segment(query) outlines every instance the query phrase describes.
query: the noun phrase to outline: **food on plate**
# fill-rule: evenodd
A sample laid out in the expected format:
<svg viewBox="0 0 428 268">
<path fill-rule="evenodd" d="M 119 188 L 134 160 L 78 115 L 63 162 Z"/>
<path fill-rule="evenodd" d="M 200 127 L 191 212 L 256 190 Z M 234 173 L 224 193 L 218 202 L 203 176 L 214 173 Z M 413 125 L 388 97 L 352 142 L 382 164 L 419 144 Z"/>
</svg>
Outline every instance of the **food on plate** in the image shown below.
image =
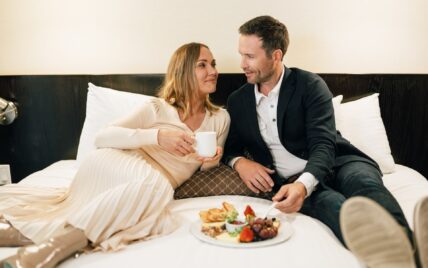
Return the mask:
<svg viewBox="0 0 428 268">
<path fill-rule="evenodd" d="M 231 204 L 226 202 L 223 202 L 222 204 L 223 208 L 227 211 L 236 211 L 235 207 Z"/>
<path fill-rule="evenodd" d="M 228 218 L 225 223 L 226 231 L 230 233 L 240 232 L 244 226 L 245 226 L 249 223 L 248 222 L 244 220 L 240 220 L 234 219 L 236 220 L 230 220 L 229 222 Z"/>
<path fill-rule="evenodd" d="M 205 234 L 214 238 L 221 234 L 225 232 L 225 223 L 226 219 L 230 219 L 236 216 L 238 213 L 233 205 L 226 202 L 222 202 L 222 208 L 212 208 L 205 211 L 200 211 L 199 214 L 201 221 L 203 222 L 201 231 Z"/>
<path fill-rule="evenodd" d="M 222 208 L 212 208 L 205 211 L 198 212 L 202 222 L 201 232 L 213 238 L 227 242 L 238 243 L 247 243 L 260 241 L 274 238 L 278 235 L 278 231 L 280 227 L 280 223 L 279 219 L 273 218 L 257 218 L 256 214 L 249 204 L 247 205 L 243 213 L 246 218 L 239 218 L 239 213 L 232 204 L 225 202 L 222 203 Z"/>
<path fill-rule="evenodd" d="M 201 231 L 205 234 L 209 236 L 214 238 L 223 233 L 224 233 L 225 227 L 225 223 L 223 222 L 215 222 L 211 223 L 203 223 L 202 226 Z"/>
<path fill-rule="evenodd" d="M 270 239 L 275 237 L 278 233 L 278 231 L 280 224 L 279 220 L 275 218 L 269 219 L 265 219 L 257 218 L 249 222 L 249 226 L 254 233 L 255 235 L 255 241 Z"/>
<path fill-rule="evenodd" d="M 236 244 L 240 243 L 239 239 L 239 235 L 232 236 L 227 232 L 222 232 L 222 233 L 212 238 L 216 238 L 215 239 L 223 242 L 234 243 Z"/>
<path fill-rule="evenodd" d="M 237 211 L 233 205 L 226 202 L 222 203 L 223 208 L 212 208 L 205 211 L 201 211 L 200 210 L 199 215 L 201 219 L 204 223 L 221 222 L 225 221 L 227 217 L 231 218 L 232 217 L 236 214 L 237 216 Z"/>
<path fill-rule="evenodd" d="M 213 208 L 206 211 L 203 211 L 199 212 L 199 215 L 201 219 L 204 223 L 219 222 L 221 222 L 225 220 L 226 218 L 226 213 L 223 209 Z"/>
<path fill-rule="evenodd" d="M 252 206 L 247 205 L 244 211 L 244 213 L 245 217 L 246 217 L 250 216 L 255 217 L 255 213 L 251 207 Z"/>
<path fill-rule="evenodd" d="M 238 212 L 235 207 L 231 204 L 226 202 L 223 202 L 222 204 L 225 209 L 227 213 L 226 217 L 226 221 L 230 222 L 234 221 L 237 217 L 239 213 Z"/>
<path fill-rule="evenodd" d="M 254 239 L 254 233 L 252 229 L 250 227 L 246 226 L 242 229 L 242 230 L 239 236 L 239 241 L 247 243 L 248 242 L 252 242 Z"/>
</svg>

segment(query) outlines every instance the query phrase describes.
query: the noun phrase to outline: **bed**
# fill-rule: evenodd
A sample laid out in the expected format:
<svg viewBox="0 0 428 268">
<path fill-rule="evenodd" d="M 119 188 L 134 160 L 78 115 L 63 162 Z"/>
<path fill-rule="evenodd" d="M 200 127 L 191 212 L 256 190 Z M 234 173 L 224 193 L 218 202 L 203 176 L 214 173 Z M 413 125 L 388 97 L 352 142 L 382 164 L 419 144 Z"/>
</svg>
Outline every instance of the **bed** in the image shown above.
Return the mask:
<svg viewBox="0 0 428 268">
<path fill-rule="evenodd" d="M 250 203 L 256 212 L 264 211 L 271 203 L 266 196 L 256 196 L 247 189 L 234 171 L 223 165 L 215 169 L 205 172 L 197 172 L 192 178 L 177 189 L 174 200 L 170 205 L 170 209 L 181 221 L 180 228 L 170 235 L 156 239 L 132 244 L 125 249 L 114 253 L 105 253 L 99 252 L 81 255 L 77 258 L 71 257 L 58 267 L 165 267 L 169 266 L 180 267 L 243 267 L 276 266 L 283 264 L 287 267 L 365 267 L 354 255 L 344 248 L 327 227 L 317 220 L 298 213 L 286 215 L 286 221 L 292 226 L 293 234 L 289 239 L 279 244 L 257 248 L 231 248 L 212 245 L 199 240 L 190 233 L 191 225 L 198 220 L 198 212 L 204 209 L 220 206 L 221 202 L 226 201 L 233 203 L 239 209 Z M 396 162 L 393 156 L 379 105 L 379 94 L 375 93 L 350 102 L 342 103 L 343 95 L 337 94 L 333 101 L 336 117 L 336 125 L 343 135 L 378 162 L 384 174 L 383 179 L 385 185 L 397 199 L 409 223 L 413 227 L 413 210 L 417 201 L 428 194 L 428 180 L 414 169 Z M 137 106 L 152 97 L 89 84 L 85 89 L 85 112 L 83 126 L 73 160 L 58 160 L 39 171 L 29 172 L 18 182 L 21 184 L 48 187 L 67 187 L 71 182 L 86 154 L 94 149 L 93 140 L 95 131 L 117 117 L 124 115 L 125 107 Z M 0 259 L 16 253 L 17 248 L 0 248 Z"/>
<path fill-rule="evenodd" d="M 58 267 L 141 267 L 143 263 L 147 267 L 201 267 L 202 263 L 204 267 L 254 267 L 278 265 L 282 263 L 289 267 L 365 267 L 350 252 L 345 249 L 326 226 L 317 220 L 298 213 L 288 216 L 294 232 L 290 239 L 280 244 L 267 247 L 246 249 L 221 247 L 205 243 L 195 238 L 189 231 L 192 223 L 198 220 L 198 211 L 212 207 L 217 207 L 225 200 L 234 203 L 238 208 L 250 203 L 256 211 L 263 211 L 271 203 L 265 199 L 243 196 L 220 195 L 222 196 L 198 197 L 174 200 L 170 207 L 174 214 L 182 218 L 181 227 L 171 235 L 157 239 L 136 243 L 119 252 L 111 253 L 104 253 L 100 252 L 82 255 L 77 258 L 70 258 Z M 395 172 L 384 176 L 384 183 L 398 200 L 404 211 L 407 219 L 412 226 L 412 214 L 414 205 L 422 197 L 428 195 L 428 184 L 423 176 L 410 168 L 397 164 Z M 32 174 L 19 183 L 30 185 L 53 187 L 66 187 L 71 181 L 78 168 L 78 162 L 74 160 L 67 160 L 57 162 L 42 170 Z M 0 258 L 13 254 L 17 248 L 1 248 L 0 253 Z M 311 257 L 304 257 L 303 252 L 308 252 Z"/>
</svg>

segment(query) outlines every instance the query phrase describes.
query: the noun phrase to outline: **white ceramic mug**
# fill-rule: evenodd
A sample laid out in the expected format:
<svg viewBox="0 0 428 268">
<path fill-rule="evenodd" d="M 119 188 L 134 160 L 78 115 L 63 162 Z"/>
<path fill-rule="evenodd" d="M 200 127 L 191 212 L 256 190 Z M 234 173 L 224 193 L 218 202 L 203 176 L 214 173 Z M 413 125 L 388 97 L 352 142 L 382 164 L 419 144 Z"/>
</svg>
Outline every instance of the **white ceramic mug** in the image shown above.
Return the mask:
<svg viewBox="0 0 428 268">
<path fill-rule="evenodd" d="M 217 145 L 216 132 L 214 131 L 208 131 L 204 132 L 197 132 L 195 135 L 196 147 L 196 151 L 199 156 L 204 157 L 212 157 L 216 155 Z"/>
<path fill-rule="evenodd" d="M 7 165 L 0 165 L 0 185 L 9 184 L 11 183 L 11 178 L 10 169 L 9 165 L 5 164 Z"/>
</svg>

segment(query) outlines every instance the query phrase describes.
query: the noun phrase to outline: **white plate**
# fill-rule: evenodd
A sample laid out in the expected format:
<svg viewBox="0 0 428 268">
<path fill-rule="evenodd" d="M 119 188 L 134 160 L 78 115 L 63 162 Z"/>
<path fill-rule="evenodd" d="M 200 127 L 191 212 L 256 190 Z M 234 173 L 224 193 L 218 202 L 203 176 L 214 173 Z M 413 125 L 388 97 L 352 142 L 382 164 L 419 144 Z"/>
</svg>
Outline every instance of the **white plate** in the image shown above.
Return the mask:
<svg viewBox="0 0 428 268">
<path fill-rule="evenodd" d="M 286 221 L 286 218 L 280 217 L 281 224 L 279 229 L 278 234 L 275 238 L 262 241 L 247 243 L 237 243 L 229 242 L 221 240 L 218 240 L 207 235 L 201 232 L 201 224 L 200 220 L 193 222 L 190 227 L 190 232 L 198 239 L 202 241 L 213 245 L 225 247 L 238 248 L 250 248 L 263 247 L 275 245 L 283 242 L 289 239 L 292 235 L 294 231 L 292 225 Z"/>
</svg>

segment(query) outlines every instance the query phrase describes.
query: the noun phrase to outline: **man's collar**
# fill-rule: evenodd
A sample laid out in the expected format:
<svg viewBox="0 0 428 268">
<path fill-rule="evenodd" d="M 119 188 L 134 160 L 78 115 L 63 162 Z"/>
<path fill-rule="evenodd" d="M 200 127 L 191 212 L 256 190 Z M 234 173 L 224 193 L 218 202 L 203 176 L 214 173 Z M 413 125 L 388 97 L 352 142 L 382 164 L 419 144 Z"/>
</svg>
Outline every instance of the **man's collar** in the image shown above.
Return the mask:
<svg viewBox="0 0 428 268">
<path fill-rule="evenodd" d="M 283 65 L 283 69 L 280 78 L 277 83 L 269 93 L 269 95 L 279 96 L 280 89 L 284 76 L 286 68 Z M 259 90 L 258 84 L 255 84 L 254 86 L 256 102 L 256 106 L 258 106 L 259 105 L 262 98 L 265 97 Z"/>
</svg>

